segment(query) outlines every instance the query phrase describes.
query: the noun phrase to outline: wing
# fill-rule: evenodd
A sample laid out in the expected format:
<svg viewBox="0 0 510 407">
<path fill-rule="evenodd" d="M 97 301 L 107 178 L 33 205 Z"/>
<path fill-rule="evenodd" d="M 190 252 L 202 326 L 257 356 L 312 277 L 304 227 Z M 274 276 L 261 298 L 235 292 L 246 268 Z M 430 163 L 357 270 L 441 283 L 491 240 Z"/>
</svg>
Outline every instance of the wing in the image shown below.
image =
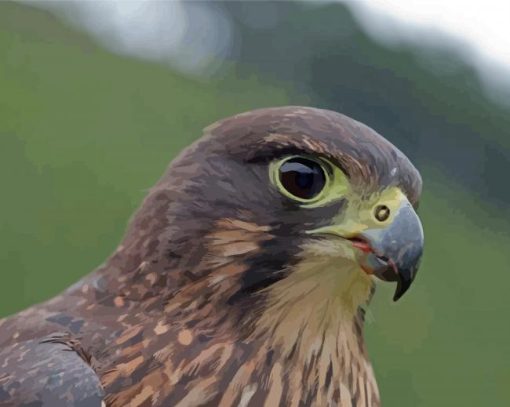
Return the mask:
<svg viewBox="0 0 510 407">
<path fill-rule="evenodd" d="M 40 340 L 30 340 L 10 345 L 0 351 L 0 407 L 22 406 L 27 407 L 101 407 L 104 394 L 100 381 L 75 342 L 60 338 L 51 337 Z"/>
</svg>

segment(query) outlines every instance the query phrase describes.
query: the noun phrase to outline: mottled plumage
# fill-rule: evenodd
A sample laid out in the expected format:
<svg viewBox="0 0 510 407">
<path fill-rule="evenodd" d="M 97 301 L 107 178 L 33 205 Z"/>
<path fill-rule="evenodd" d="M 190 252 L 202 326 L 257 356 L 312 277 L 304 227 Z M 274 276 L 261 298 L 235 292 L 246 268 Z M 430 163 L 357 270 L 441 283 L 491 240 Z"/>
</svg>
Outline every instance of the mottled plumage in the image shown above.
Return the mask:
<svg viewBox="0 0 510 407">
<path fill-rule="evenodd" d="M 149 193 L 131 222 L 123 242 L 104 265 L 56 298 L 0 321 L 0 406 L 128 406 L 379 406 L 379 394 L 363 340 L 363 305 L 367 303 L 374 291 L 373 277 L 357 265 L 357 242 L 314 233 L 393 189 L 400 192 L 416 207 L 421 190 L 421 179 L 415 168 L 401 152 L 371 129 L 347 117 L 331 111 L 298 107 L 286 107 L 258 110 L 228 118 L 207 128 L 203 137 L 175 159 L 164 176 Z M 352 199 L 341 197 L 315 209 L 304 208 L 282 196 L 269 181 L 267 166 L 277 158 L 296 154 L 322 157 L 340 168 L 348 177 Z"/>
</svg>

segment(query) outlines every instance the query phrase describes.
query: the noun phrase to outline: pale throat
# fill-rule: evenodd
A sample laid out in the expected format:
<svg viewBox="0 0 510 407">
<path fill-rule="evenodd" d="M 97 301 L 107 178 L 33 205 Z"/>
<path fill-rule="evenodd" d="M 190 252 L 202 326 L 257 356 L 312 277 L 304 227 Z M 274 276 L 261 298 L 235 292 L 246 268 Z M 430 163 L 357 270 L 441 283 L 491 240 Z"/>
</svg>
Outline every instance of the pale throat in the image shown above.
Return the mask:
<svg viewBox="0 0 510 407">
<path fill-rule="evenodd" d="M 266 289 L 267 299 L 267 306 L 256 324 L 257 328 L 254 334 L 268 337 L 274 345 L 289 353 L 296 350 L 295 343 L 304 358 L 306 353 L 312 353 L 324 342 L 330 343 L 335 349 L 339 346 L 349 346 L 349 352 L 363 343 L 362 332 L 357 328 L 362 328 L 362 319 L 360 315 L 360 307 L 368 302 L 372 294 L 374 285 L 372 277 L 363 272 L 357 263 L 351 249 L 339 247 L 336 241 L 324 241 L 304 246 L 303 259 L 295 265 L 289 275 Z"/>
<path fill-rule="evenodd" d="M 328 389 L 317 393 L 315 401 L 316 405 L 351 405 L 351 401 L 355 394 L 361 395 L 355 406 L 364 406 L 366 400 L 370 400 L 370 405 L 377 406 L 379 397 L 374 374 L 365 349 L 362 329 L 363 319 L 358 308 L 369 301 L 373 290 L 373 279 L 366 274 L 344 253 L 347 257 L 339 257 L 338 247 L 325 247 L 323 242 L 323 247 L 308 247 L 304 259 L 295 266 L 289 276 L 267 288 L 268 305 L 257 322 L 257 326 L 253 335 L 264 343 L 259 352 L 274 352 L 275 365 L 288 372 L 287 382 L 294 401 L 298 400 L 317 385 L 319 389 Z M 337 252 L 334 256 L 323 255 L 330 249 Z M 338 391 L 341 395 L 341 399 L 334 399 Z M 334 381 L 330 382 L 328 377 L 335 377 Z M 272 371 L 270 377 L 279 373 Z"/>
</svg>

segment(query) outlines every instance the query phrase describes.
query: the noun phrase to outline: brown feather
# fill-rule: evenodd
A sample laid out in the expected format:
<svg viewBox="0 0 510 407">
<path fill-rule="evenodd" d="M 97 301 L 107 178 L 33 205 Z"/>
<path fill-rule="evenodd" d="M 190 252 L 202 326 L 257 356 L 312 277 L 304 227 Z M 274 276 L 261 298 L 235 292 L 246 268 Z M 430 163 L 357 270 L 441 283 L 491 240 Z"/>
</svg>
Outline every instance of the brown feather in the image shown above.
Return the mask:
<svg viewBox="0 0 510 407">
<path fill-rule="evenodd" d="M 107 406 L 316 406 L 379 406 L 379 395 L 363 341 L 363 318 L 357 303 L 368 301 L 372 293 L 372 284 L 356 277 L 348 283 L 357 288 L 334 295 L 330 292 L 332 275 L 328 264 L 321 264 L 323 282 L 311 283 L 307 276 L 309 252 L 299 253 L 300 247 L 297 229 L 305 220 L 292 213 L 285 223 L 274 212 L 274 206 L 282 200 L 267 188 L 263 163 L 288 150 L 323 155 L 343 168 L 354 186 L 373 192 L 392 185 L 400 186 L 412 203 L 417 204 L 421 189 L 421 177 L 406 157 L 388 142 L 367 126 L 334 112 L 300 107 L 285 107 L 259 110 L 235 116 L 208 127 L 203 138 L 180 155 L 148 195 L 133 219 L 122 243 L 103 266 L 58 297 L 0 322 L 0 349 L 25 341 L 64 332 L 63 336 L 54 340 L 64 343 L 90 365 L 101 381 Z M 12 372 L 6 372 L 0 359 L 0 390 Z M 306 220 L 321 222 L 319 217 Z"/>
</svg>

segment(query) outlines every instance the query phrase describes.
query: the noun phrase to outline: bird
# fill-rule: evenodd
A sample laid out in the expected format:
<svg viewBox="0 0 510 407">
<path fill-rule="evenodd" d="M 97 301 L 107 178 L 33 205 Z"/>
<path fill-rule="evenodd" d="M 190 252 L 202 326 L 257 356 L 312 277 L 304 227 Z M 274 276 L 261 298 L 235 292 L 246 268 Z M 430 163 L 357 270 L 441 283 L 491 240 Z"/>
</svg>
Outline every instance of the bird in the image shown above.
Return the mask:
<svg viewBox="0 0 510 407">
<path fill-rule="evenodd" d="M 381 402 L 375 375 L 369 359 L 363 333 L 365 311 L 375 291 L 376 280 L 396 283 L 394 301 L 411 288 L 423 254 L 424 234 L 417 210 L 422 187 L 421 175 L 405 155 L 373 129 L 341 113 L 312 107 L 284 106 L 257 109 L 225 118 L 205 128 L 202 136 L 174 159 L 134 214 L 118 247 L 102 265 L 54 298 L 0 321 L 0 406 L 86 407 L 213 406 L 327 406 L 378 407 Z"/>
</svg>

